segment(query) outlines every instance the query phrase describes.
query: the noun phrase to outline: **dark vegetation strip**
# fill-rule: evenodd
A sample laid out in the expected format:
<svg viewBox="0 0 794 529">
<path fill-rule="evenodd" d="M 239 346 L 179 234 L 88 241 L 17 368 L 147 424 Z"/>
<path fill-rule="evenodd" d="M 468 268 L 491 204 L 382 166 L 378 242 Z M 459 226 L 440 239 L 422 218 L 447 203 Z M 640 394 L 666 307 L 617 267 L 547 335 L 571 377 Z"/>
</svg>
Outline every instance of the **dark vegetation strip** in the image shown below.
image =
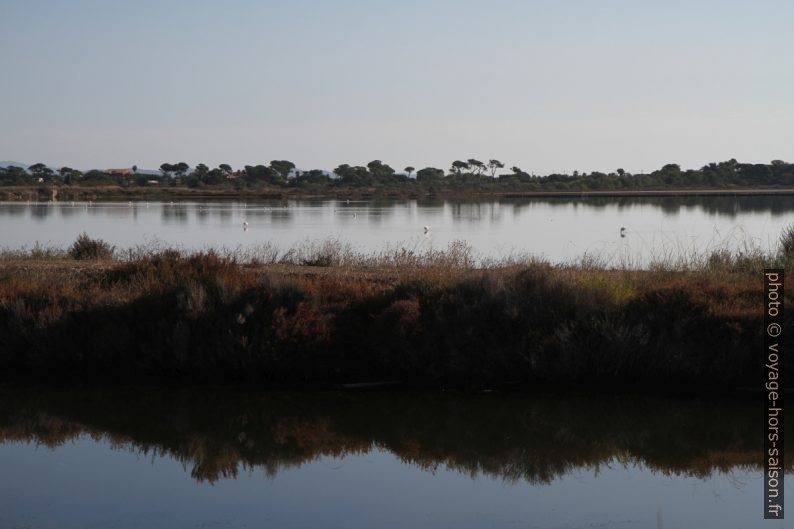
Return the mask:
<svg viewBox="0 0 794 529">
<path fill-rule="evenodd" d="M 613 270 L 532 262 L 477 269 L 464 262 L 381 267 L 333 266 L 333 259 L 304 261 L 307 266 L 242 264 L 211 252 L 186 256 L 167 250 L 126 261 L 83 261 L 63 259 L 41 262 L 8 259 L 0 263 L 0 368 L 9 376 L 72 378 L 106 382 L 137 381 L 215 382 L 320 387 L 375 381 L 398 381 L 411 386 L 477 388 L 578 388 L 700 392 L 756 385 L 762 368 L 757 359 L 762 340 L 762 270 L 769 263 L 718 255 L 698 270 Z M 108 257 L 113 251 L 106 243 L 85 238 L 72 246 L 71 257 Z M 781 244 L 781 256 L 794 251 L 793 236 Z"/>
<path fill-rule="evenodd" d="M 247 165 L 236 171 L 226 163 L 214 168 L 199 163 L 192 169 L 185 162 L 161 164 L 159 174 L 139 173 L 137 167 L 128 169 L 79 171 L 69 167 L 54 170 L 39 162 L 29 167 L 0 167 L 0 200 L 22 200 L 60 198 L 66 200 L 143 196 L 153 199 L 159 197 L 267 196 L 271 197 L 298 196 L 393 196 L 397 197 L 437 195 L 450 196 L 485 195 L 514 196 L 534 196 L 540 194 L 565 197 L 569 193 L 593 192 L 617 195 L 644 194 L 675 191 L 695 195 L 704 191 L 736 193 L 762 190 L 766 193 L 784 192 L 794 187 L 794 165 L 777 159 L 767 164 L 741 163 L 734 159 L 686 171 L 676 164 L 668 164 L 650 173 L 632 174 L 620 169 L 610 172 L 534 174 L 515 166 L 507 170 L 502 162 L 495 160 L 485 162 L 473 159 L 455 160 L 447 171 L 432 167 L 417 170 L 411 166 L 398 171 L 379 160 L 373 160 L 365 166 L 338 165 L 331 173 L 317 169 L 302 171 L 288 160 L 272 160 L 269 165 Z"/>
</svg>

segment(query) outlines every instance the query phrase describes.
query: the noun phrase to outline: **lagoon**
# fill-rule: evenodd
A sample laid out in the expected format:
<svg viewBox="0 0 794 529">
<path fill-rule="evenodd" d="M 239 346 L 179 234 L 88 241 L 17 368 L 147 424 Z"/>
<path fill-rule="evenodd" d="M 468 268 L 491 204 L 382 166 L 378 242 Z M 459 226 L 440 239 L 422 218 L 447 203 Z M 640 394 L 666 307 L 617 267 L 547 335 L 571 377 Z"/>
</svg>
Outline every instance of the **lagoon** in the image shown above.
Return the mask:
<svg viewBox="0 0 794 529">
<path fill-rule="evenodd" d="M 794 196 L 762 196 L 533 198 L 486 200 L 291 200 L 176 202 L 86 202 L 0 203 L 0 247 L 67 246 L 82 232 L 104 239 L 123 249 L 140 245 L 178 246 L 190 250 L 208 248 L 251 249 L 263 244 L 273 244 L 284 251 L 308 241 L 337 239 L 366 254 L 389 247 L 403 247 L 418 251 L 444 248 L 453 240 L 467 241 L 477 256 L 496 259 L 529 254 L 556 262 L 576 261 L 590 255 L 613 265 L 647 265 L 654 262 L 696 258 L 725 248 L 734 252 L 773 251 L 782 228 L 794 219 Z"/>
</svg>

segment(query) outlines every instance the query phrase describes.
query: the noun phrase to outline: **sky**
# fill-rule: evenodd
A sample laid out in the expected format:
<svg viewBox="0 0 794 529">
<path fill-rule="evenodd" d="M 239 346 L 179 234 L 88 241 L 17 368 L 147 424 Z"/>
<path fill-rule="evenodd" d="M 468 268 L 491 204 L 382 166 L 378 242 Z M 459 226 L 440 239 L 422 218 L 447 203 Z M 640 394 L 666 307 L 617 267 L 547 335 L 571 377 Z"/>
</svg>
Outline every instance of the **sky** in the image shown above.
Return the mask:
<svg viewBox="0 0 794 529">
<path fill-rule="evenodd" d="M 341 163 L 362 164 L 377 158 L 399 170 L 406 166 L 447 168 L 454 159 L 496 159 L 534 173 L 585 171 L 649 171 L 669 162 L 688 168 L 728 159 L 760 163 L 776 159 L 794 161 L 794 39 L 794 3 L 787 0 L 723 1 L 635 0 L 429 0 L 221 1 L 191 0 L 0 0 L 0 160 L 89 168 L 131 167 L 156 168 L 164 162 L 246 165 L 287 158 L 303 169 L 332 169 Z"/>
</svg>

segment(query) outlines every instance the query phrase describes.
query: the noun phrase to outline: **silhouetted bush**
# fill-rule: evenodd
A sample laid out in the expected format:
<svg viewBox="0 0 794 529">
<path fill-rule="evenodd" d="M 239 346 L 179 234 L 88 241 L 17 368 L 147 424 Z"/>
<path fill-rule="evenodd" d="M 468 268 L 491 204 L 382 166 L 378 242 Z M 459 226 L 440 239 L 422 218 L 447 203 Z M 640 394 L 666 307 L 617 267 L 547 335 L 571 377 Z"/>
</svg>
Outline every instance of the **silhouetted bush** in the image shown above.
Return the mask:
<svg viewBox="0 0 794 529">
<path fill-rule="evenodd" d="M 86 233 L 82 233 L 75 241 L 69 249 L 68 254 L 71 258 L 78 260 L 85 260 L 108 259 L 112 258 L 115 247 L 100 239 L 92 239 Z"/>
</svg>

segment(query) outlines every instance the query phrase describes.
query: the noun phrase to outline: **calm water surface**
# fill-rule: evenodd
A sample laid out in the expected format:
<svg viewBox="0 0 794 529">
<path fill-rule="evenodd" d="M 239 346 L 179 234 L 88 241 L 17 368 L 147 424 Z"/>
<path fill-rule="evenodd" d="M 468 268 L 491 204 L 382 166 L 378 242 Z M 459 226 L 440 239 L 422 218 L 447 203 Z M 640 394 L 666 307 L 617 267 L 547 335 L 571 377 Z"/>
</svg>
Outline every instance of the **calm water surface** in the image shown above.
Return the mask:
<svg viewBox="0 0 794 529">
<path fill-rule="evenodd" d="M 31 246 L 36 243 L 66 247 L 83 231 L 124 248 L 154 241 L 195 249 L 209 247 L 248 248 L 270 241 L 285 250 L 308 240 L 338 238 L 363 251 L 381 250 L 387 245 L 416 249 L 443 248 L 452 240 L 469 241 L 477 254 L 498 258 L 515 253 L 530 253 L 557 261 L 576 259 L 588 253 L 614 262 L 645 263 L 671 256 L 681 257 L 723 248 L 745 251 L 749 248 L 768 250 L 774 246 L 782 228 L 794 220 L 794 196 L 763 197 L 696 197 L 479 200 L 466 201 L 396 200 L 345 201 L 341 200 L 239 202 L 117 203 L 0 203 L 0 247 Z M 625 237 L 620 237 L 620 228 L 625 227 Z"/>
<path fill-rule="evenodd" d="M 751 402 L 567 397 L 374 393 L 265 393 L 218 390 L 48 390 L 20 388 L 0 390 L 0 527 L 162 527 L 395 528 L 399 527 L 530 528 L 707 528 L 785 527 L 762 519 L 761 436 L 758 407 Z"/>
</svg>

